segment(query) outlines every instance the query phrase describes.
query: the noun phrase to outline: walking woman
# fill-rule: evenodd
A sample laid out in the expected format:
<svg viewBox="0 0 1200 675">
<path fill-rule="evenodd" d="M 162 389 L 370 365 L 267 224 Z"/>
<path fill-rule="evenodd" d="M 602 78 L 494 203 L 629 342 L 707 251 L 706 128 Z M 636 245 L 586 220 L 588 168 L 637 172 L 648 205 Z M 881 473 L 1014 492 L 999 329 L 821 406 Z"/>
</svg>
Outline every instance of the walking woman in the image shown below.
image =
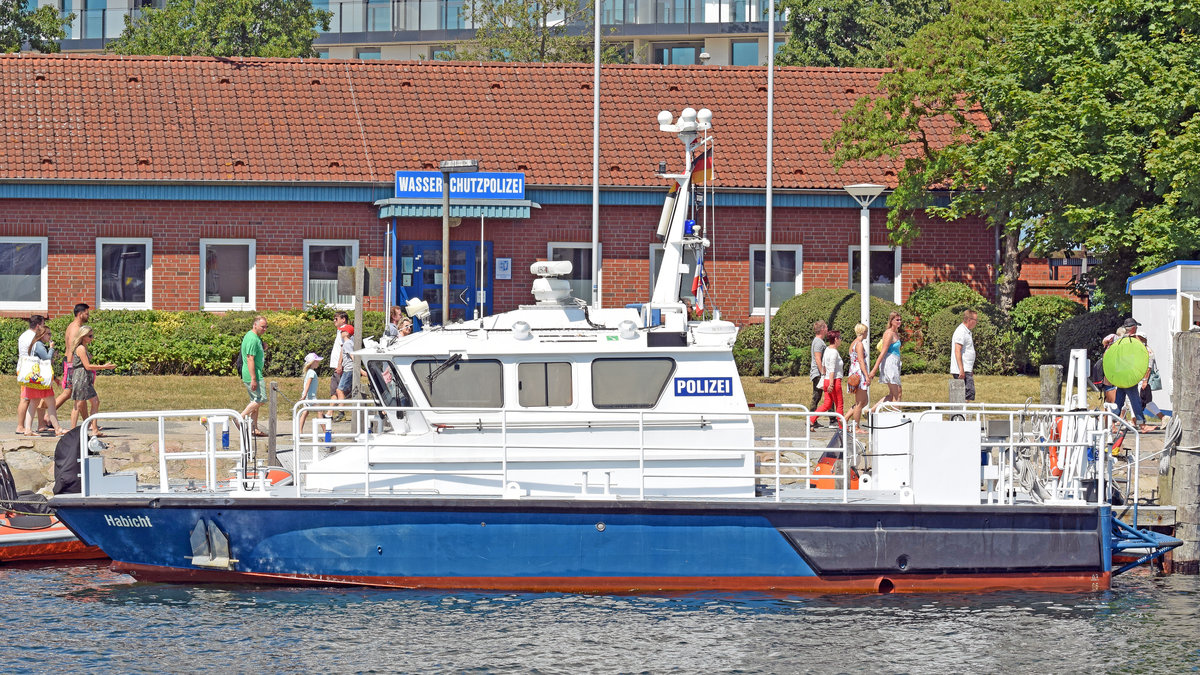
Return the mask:
<svg viewBox="0 0 1200 675">
<path fill-rule="evenodd" d="M 869 433 L 861 427 L 861 417 L 868 404 L 868 386 L 870 378 L 865 371 L 865 366 L 868 362 L 865 339 L 868 327 L 860 323 L 855 326 L 856 339 L 851 343 L 849 352 L 850 366 L 847 381 L 848 387 L 854 396 L 854 402 L 848 416 L 854 420 L 856 433 L 863 434 Z"/>
<path fill-rule="evenodd" d="M 824 372 L 821 383 L 824 394 L 821 403 L 815 412 L 819 413 L 835 409 L 839 416 L 844 414 L 843 391 L 843 362 L 838 349 L 840 345 L 840 332 L 836 330 L 827 331 L 825 338 L 827 346 L 823 353 L 823 360 Z M 843 421 L 840 417 L 836 421 L 839 428 L 843 427 Z"/>
<path fill-rule="evenodd" d="M 85 421 L 89 416 L 89 403 L 91 407 L 90 414 L 94 416 L 99 410 L 99 400 L 94 385 L 94 372 L 115 369 L 115 365 L 111 363 L 101 365 L 93 363 L 88 348 L 95 338 L 91 327 L 86 325 L 80 328 L 76 337 L 76 343 L 71 363 L 71 397 L 75 406 L 72 412 L 71 424 L 72 428 L 78 425 L 81 416 Z M 92 435 L 101 435 L 93 422 Z"/>
<path fill-rule="evenodd" d="M 876 374 L 880 374 L 880 381 L 888 386 L 889 392 L 876 405 L 876 410 L 881 405 L 890 401 L 897 402 L 902 401 L 901 372 L 901 359 L 900 352 L 901 346 L 900 329 L 902 321 L 899 312 L 893 311 L 889 314 L 887 327 L 878 345 L 879 353 L 876 362 L 867 379 L 873 378 Z"/>
<path fill-rule="evenodd" d="M 31 429 L 25 429 L 24 436 L 39 436 L 53 431 L 55 435 L 62 436 L 67 432 L 61 428 L 57 419 L 54 406 L 48 405 L 54 401 L 54 393 L 52 387 L 43 390 L 26 387 L 22 387 L 21 396 L 29 400 L 31 405 L 35 405 L 35 411 L 33 416 L 35 420 L 45 417 L 48 426 L 39 429 L 35 432 Z M 35 330 L 34 338 L 29 348 L 28 354 L 34 356 L 40 360 L 49 361 L 53 359 L 54 345 L 47 325 L 43 322 Z M 51 381 L 53 384 L 53 374 L 51 373 Z"/>
</svg>

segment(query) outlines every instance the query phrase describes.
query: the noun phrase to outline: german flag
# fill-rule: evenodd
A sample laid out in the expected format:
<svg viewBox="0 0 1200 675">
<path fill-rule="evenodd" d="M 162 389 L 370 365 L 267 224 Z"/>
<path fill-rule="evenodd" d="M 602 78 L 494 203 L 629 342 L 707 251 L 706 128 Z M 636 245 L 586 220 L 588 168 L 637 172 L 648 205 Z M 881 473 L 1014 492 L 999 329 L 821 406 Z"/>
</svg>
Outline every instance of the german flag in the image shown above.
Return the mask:
<svg viewBox="0 0 1200 675">
<path fill-rule="evenodd" d="M 693 183 L 710 181 L 713 179 L 712 158 L 713 149 L 711 147 L 694 159 L 691 170 L 691 180 Z"/>
</svg>

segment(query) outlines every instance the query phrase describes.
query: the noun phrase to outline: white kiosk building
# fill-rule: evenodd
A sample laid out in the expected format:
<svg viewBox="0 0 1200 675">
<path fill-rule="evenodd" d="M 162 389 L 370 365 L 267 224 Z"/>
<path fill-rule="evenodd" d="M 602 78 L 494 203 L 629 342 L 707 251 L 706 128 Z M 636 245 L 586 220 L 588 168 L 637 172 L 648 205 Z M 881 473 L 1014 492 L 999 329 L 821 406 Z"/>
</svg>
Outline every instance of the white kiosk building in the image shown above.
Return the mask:
<svg viewBox="0 0 1200 675">
<path fill-rule="evenodd" d="M 1154 352 L 1163 386 L 1162 390 L 1155 392 L 1155 401 L 1167 414 L 1172 414 L 1173 366 L 1172 344 L 1174 333 L 1200 325 L 1200 261 L 1176 261 L 1132 277 L 1128 280 L 1126 290 L 1132 297 L 1132 316 L 1143 325 L 1138 331 L 1146 335 L 1149 347 Z"/>
</svg>

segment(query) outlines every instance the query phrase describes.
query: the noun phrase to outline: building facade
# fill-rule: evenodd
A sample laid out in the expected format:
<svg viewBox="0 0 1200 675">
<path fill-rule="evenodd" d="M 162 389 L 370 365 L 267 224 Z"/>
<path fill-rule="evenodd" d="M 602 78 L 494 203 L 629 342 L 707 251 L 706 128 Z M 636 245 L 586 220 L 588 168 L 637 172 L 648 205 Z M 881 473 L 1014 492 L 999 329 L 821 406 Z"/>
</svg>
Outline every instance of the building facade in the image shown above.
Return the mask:
<svg viewBox="0 0 1200 675">
<path fill-rule="evenodd" d="M 78 301 L 102 308 L 230 311 L 298 308 L 317 301 L 346 306 L 351 298 L 337 294 L 335 271 L 359 258 L 388 273 L 391 291 L 367 299 L 375 310 L 408 292 L 440 304 L 440 274 L 449 273 L 454 316 L 503 311 L 529 301 L 530 263 L 547 258 L 573 260 L 576 293 L 591 297 L 591 70 L 583 66 L 90 56 L 0 55 L 1 114 L 6 123 L 0 149 L 0 314 L 65 313 Z M 607 66 L 601 76 L 600 305 L 616 307 L 649 299 L 657 253 L 656 228 L 667 183 L 656 176 L 661 161 L 677 172 L 683 157 L 677 139 L 657 130 L 657 111 L 707 106 L 714 111 L 714 172 L 708 258 L 709 306 L 742 325 L 765 315 L 765 69 Z M 776 153 L 772 246 L 773 308 L 785 298 L 812 288 L 857 288 L 860 210 L 842 186 L 862 182 L 894 184 L 895 167 L 884 162 L 833 168 L 823 144 L 855 97 L 874 89 L 880 70 L 784 69 L 777 72 Z M 978 221 L 922 222 L 922 236 L 900 249 L 889 246 L 882 198 L 871 211 L 871 292 L 900 303 L 923 282 L 955 280 L 993 297 L 997 250 L 996 234 Z M 452 205 L 451 259 L 442 267 L 440 203 L 385 212 L 375 203 L 394 196 L 394 171 L 435 171 L 441 159 L 478 158 L 481 170 L 524 173 L 529 208 L 473 212 Z"/>
<path fill-rule="evenodd" d="M 623 47 L 633 62 L 669 65 L 721 65 L 762 66 L 768 58 L 767 4 L 753 0 L 601 0 L 602 40 Z M 473 38 L 475 27 L 462 12 L 465 0 L 312 0 L 315 8 L 329 10 L 333 16 L 329 31 L 322 31 L 315 44 L 322 58 L 405 60 L 432 60 L 449 55 L 453 44 Z M 49 5 L 75 17 L 61 46 L 65 52 L 101 52 L 106 41 L 121 35 L 126 17 L 135 17 L 144 7 L 161 7 L 165 0 L 26 0 L 27 6 Z M 575 24 L 563 16 L 551 19 L 568 23 L 568 28 L 590 35 L 593 30 L 590 20 Z M 776 24 L 776 45 L 787 39 L 782 14 Z"/>
</svg>

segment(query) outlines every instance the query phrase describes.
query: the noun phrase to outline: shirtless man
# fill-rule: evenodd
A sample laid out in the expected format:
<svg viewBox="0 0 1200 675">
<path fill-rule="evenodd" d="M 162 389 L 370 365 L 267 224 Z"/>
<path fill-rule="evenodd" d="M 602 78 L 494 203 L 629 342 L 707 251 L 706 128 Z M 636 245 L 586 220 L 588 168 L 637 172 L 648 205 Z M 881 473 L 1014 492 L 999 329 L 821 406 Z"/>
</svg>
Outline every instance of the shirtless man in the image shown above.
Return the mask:
<svg viewBox="0 0 1200 675">
<path fill-rule="evenodd" d="M 67 355 L 64 363 L 63 376 L 61 382 L 62 390 L 55 401 L 56 409 L 71 398 L 70 376 L 71 370 L 71 356 L 77 343 L 77 334 L 81 326 L 87 323 L 90 315 L 90 306 L 85 303 L 80 303 L 74 306 L 74 319 L 66 326 L 64 338 L 66 343 L 66 349 L 63 353 Z"/>
</svg>

